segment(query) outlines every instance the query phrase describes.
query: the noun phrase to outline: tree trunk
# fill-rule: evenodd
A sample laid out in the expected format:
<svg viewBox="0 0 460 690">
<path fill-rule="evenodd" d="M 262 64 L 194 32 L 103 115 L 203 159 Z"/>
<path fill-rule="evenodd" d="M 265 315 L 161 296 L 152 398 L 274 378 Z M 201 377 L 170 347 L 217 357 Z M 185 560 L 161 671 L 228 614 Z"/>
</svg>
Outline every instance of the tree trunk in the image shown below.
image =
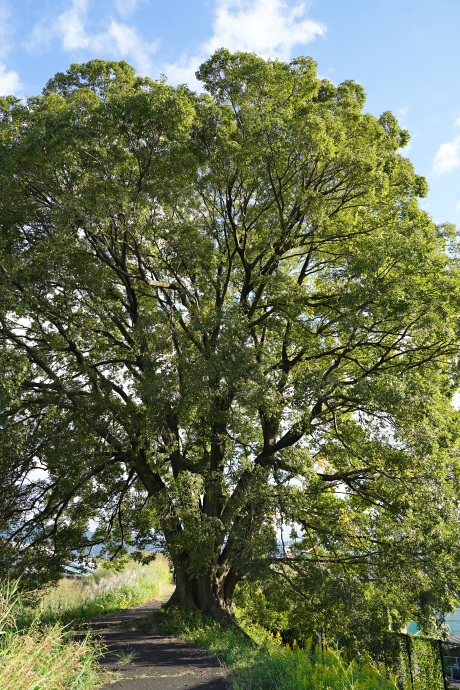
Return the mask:
<svg viewBox="0 0 460 690">
<path fill-rule="evenodd" d="M 234 612 L 232 602 L 235 587 L 240 578 L 235 575 L 231 570 L 224 576 L 218 577 L 212 574 L 206 574 L 196 577 L 190 577 L 182 567 L 176 567 L 175 572 L 176 588 L 169 602 L 197 609 L 209 615 L 218 620 L 229 622 L 235 622 Z"/>
</svg>

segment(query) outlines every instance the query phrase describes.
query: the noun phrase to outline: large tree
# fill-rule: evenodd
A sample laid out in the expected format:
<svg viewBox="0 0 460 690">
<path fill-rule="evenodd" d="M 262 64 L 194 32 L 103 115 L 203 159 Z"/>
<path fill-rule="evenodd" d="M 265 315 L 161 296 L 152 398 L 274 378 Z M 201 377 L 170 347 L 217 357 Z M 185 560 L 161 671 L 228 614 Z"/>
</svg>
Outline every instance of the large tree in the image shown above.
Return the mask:
<svg viewBox="0 0 460 690">
<path fill-rule="evenodd" d="M 268 554 L 276 519 L 283 517 L 323 536 L 326 523 L 337 541 L 348 510 L 362 515 L 363 535 L 376 516 L 398 526 L 397 544 L 410 543 L 418 560 L 442 534 L 438 526 L 452 514 L 456 462 L 453 436 L 439 420 L 453 393 L 457 347 L 458 271 L 445 245 L 455 238 L 451 227 L 437 227 L 417 203 L 427 185 L 398 151 L 409 139 L 388 111 L 378 119 L 364 111 L 364 89 L 350 80 L 337 86 L 317 77 L 314 62 L 306 57 L 285 63 L 220 49 L 196 73 L 206 89 L 202 95 L 137 76 L 129 65 L 95 60 L 55 76 L 40 95 L 24 103 L 9 97 L 2 101 L 0 131 L 0 355 L 4 372 L 1 382 L 2 554 L 4 563 L 31 561 L 37 575 L 65 557 L 69 549 L 89 546 L 88 519 L 99 522 L 93 541 L 103 541 L 111 553 L 130 544 L 142 548 L 161 532 L 176 570 L 176 599 L 218 616 L 231 616 L 233 590 L 257 557 Z M 424 543 L 413 546 L 414 513 L 433 527 Z M 355 533 L 354 554 L 365 559 L 367 553 Z M 332 552 L 323 539 L 319 561 Z"/>
</svg>

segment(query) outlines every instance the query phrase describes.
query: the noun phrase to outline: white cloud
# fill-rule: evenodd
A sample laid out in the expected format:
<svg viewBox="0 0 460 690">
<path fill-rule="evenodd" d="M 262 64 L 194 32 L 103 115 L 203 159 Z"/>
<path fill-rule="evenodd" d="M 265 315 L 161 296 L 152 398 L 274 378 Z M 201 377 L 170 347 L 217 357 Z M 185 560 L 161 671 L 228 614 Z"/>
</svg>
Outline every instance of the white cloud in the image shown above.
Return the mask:
<svg viewBox="0 0 460 690">
<path fill-rule="evenodd" d="M 6 65 L 0 62 L 0 96 L 13 95 L 19 96 L 22 91 L 23 91 L 24 87 L 17 72 L 12 70 L 7 70 Z"/>
<path fill-rule="evenodd" d="M 189 57 L 185 55 L 181 56 L 176 62 L 164 64 L 161 69 L 161 72 L 166 75 L 168 82 L 174 84 L 187 84 L 190 88 L 198 91 L 202 90 L 202 86 L 195 76 L 195 73 L 200 65 L 206 58 L 205 54 L 200 54 Z"/>
<path fill-rule="evenodd" d="M 437 151 L 433 164 L 433 172 L 439 175 L 450 172 L 460 166 L 460 136 L 457 136 L 450 142 L 442 144 Z"/>
<path fill-rule="evenodd" d="M 148 42 L 143 40 L 134 27 L 130 27 L 125 24 L 112 21 L 105 35 L 101 37 L 107 44 L 107 51 L 110 52 L 111 48 L 122 55 L 131 56 L 135 65 L 140 72 L 144 74 L 151 70 L 151 56 L 157 52 L 160 41 Z"/>
<path fill-rule="evenodd" d="M 306 17 L 306 4 L 301 2 L 291 6 L 284 0 L 217 0 L 216 14 L 213 28 L 214 32 L 212 36 L 204 45 L 204 50 L 210 54 L 220 47 L 224 47 L 232 51 L 243 51 L 254 52 L 265 58 L 280 58 L 286 61 L 291 56 L 293 47 L 300 44 L 306 44 L 326 33 L 326 26 Z"/>
<path fill-rule="evenodd" d="M 291 56 L 295 46 L 304 45 L 325 34 L 326 26 L 308 18 L 306 14 L 306 5 L 302 1 L 290 6 L 286 0 L 217 0 L 212 36 L 202 44 L 193 56 L 182 55 L 176 62 L 164 66 L 163 70 L 172 83 L 188 83 L 191 88 L 198 88 L 198 83 L 194 74 L 201 63 L 218 48 L 224 47 L 233 52 L 238 51 L 254 52 L 265 58 L 279 58 L 287 61 Z"/>
<path fill-rule="evenodd" d="M 307 4 L 299 0 L 215 0 L 215 14 L 210 36 L 191 53 L 184 54 L 172 63 L 153 66 L 152 58 L 159 48 L 159 41 L 147 42 L 135 27 L 107 16 L 104 30 L 95 31 L 90 29 L 91 9 L 95 7 L 95 0 L 68 0 L 69 4 L 66 10 L 53 19 L 43 19 L 35 25 L 28 48 L 47 46 L 56 38 L 60 41 L 62 49 L 69 52 L 85 51 L 93 56 L 118 59 L 124 58 L 131 62 L 140 72 L 152 74 L 164 72 L 172 83 L 188 83 L 191 88 L 200 87 L 194 74 L 201 63 L 218 48 L 225 47 L 232 51 L 243 51 L 254 52 L 265 58 L 277 58 L 288 60 L 297 46 L 303 46 L 326 33 L 326 26 L 307 17 Z M 123 19 L 137 8 L 140 3 L 149 0 L 115 0 L 114 9 Z"/>
<path fill-rule="evenodd" d="M 70 51 L 81 48 L 90 48 L 91 38 L 87 33 L 84 23 L 85 16 L 88 9 L 88 0 L 72 0 L 72 5 L 68 10 L 59 15 L 51 29 L 52 33 L 60 37 L 63 49 Z"/>
<path fill-rule="evenodd" d="M 126 17 L 133 13 L 141 2 L 145 2 L 149 0 L 116 0 L 115 4 L 118 12 L 122 17 Z"/>
<path fill-rule="evenodd" d="M 90 0 L 72 0 L 69 8 L 58 16 L 54 21 L 41 21 L 33 28 L 32 41 L 28 44 L 30 48 L 49 44 L 53 38 L 59 38 L 63 50 L 70 52 L 82 49 L 96 57 L 111 57 L 115 59 L 128 58 L 140 72 L 146 72 L 152 69 L 151 59 L 158 49 L 159 41 L 149 42 L 145 41 L 135 27 L 109 19 L 107 28 L 103 31 L 91 32 L 88 28 L 88 18 L 90 6 Z M 135 1 L 127 4 L 134 7 Z"/>
</svg>

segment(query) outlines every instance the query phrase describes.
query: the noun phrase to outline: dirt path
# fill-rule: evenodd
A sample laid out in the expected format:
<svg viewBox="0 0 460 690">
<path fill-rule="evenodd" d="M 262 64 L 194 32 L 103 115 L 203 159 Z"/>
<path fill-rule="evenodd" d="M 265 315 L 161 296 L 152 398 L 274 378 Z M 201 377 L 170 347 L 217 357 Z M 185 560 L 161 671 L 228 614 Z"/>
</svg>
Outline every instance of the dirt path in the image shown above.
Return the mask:
<svg viewBox="0 0 460 690">
<path fill-rule="evenodd" d="M 105 683 L 102 690 L 228 690 L 230 686 L 225 680 L 225 671 L 218 661 L 206 650 L 174 637 L 134 628 L 130 623 L 145 616 L 162 605 L 169 597 L 169 595 L 158 601 L 154 601 L 92 620 L 90 627 L 91 633 L 100 639 L 107 646 L 107 651 L 99 661 L 103 669 L 116 673 L 115 679 Z"/>
</svg>

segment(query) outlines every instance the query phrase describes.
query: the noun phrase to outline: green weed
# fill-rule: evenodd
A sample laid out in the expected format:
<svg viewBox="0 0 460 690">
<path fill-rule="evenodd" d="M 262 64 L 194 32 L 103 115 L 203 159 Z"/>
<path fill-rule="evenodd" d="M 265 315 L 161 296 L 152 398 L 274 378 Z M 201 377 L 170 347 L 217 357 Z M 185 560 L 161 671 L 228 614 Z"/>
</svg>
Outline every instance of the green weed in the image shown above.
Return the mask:
<svg viewBox="0 0 460 690">
<path fill-rule="evenodd" d="M 73 640 L 70 632 L 59 623 L 43 626 L 37 615 L 33 616 L 18 592 L 17 583 L 0 585 L 0 687 L 4 690 L 61 690 L 65 688 L 69 690 L 81 690 L 98 687 L 102 679 L 96 664 L 96 658 L 101 652 L 100 646 L 86 638 L 81 641 Z"/>
<path fill-rule="evenodd" d="M 128 647 L 126 651 L 124 651 L 120 652 L 117 656 L 121 665 L 126 665 L 134 661 L 137 655 L 136 654 L 131 647 L 131 646 L 128 645 Z"/>
<path fill-rule="evenodd" d="M 302 650 L 297 647 L 284 646 L 280 637 L 275 637 L 258 626 L 247 626 L 244 631 L 240 628 L 219 623 L 197 611 L 189 609 L 168 607 L 153 614 L 150 619 L 151 624 L 158 625 L 164 633 L 174 634 L 209 649 L 230 671 L 230 677 L 234 690 L 397 690 L 394 681 L 386 676 L 385 669 L 371 663 L 347 663 L 339 653 L 333 650 L 321 651 L 319 647 Z"/>
<path fill-rule="evenodd" d="M 86 621 L 110 612 L 137 605 L 149 600 L 159 598 L 172 590 L 172 579 L 168 561 L 162 554 L 158 554 L 154 561 L 144 566 L 132 561 L 120 571 L 100 567 L 95 573 L 78 580 L 62 579 L 57 586 L 44 597 L 39 607 L 39 615 L 43 622 L 59 621 L 65 623 L 80 621 Z"/>
<path fill-rule="evenodd" d="M 97 659 L 102 652 L 101 646 L 88 636 L 79 641 L 74 638 L 67 624 L 85 621 L 108 612 L 140 604 L 150 599 L 158 598 L 171 590 L 171 574 L 167 560 L 159 554 L 153 563 L 143 566 L 131 562 L 119 572 L 101 567 L 94 574 L 80 580 L 62 579 L 57 586 L 48 592 L 37 605 L 32 606 L 19 594 L 18 583 L 0 583 L 0 690 L 87 690 L 99 687 L 104 677 L 97 666 Z M 135 656 L 129 651 L 119 663 L 130 663 Z"/>
</svg>

